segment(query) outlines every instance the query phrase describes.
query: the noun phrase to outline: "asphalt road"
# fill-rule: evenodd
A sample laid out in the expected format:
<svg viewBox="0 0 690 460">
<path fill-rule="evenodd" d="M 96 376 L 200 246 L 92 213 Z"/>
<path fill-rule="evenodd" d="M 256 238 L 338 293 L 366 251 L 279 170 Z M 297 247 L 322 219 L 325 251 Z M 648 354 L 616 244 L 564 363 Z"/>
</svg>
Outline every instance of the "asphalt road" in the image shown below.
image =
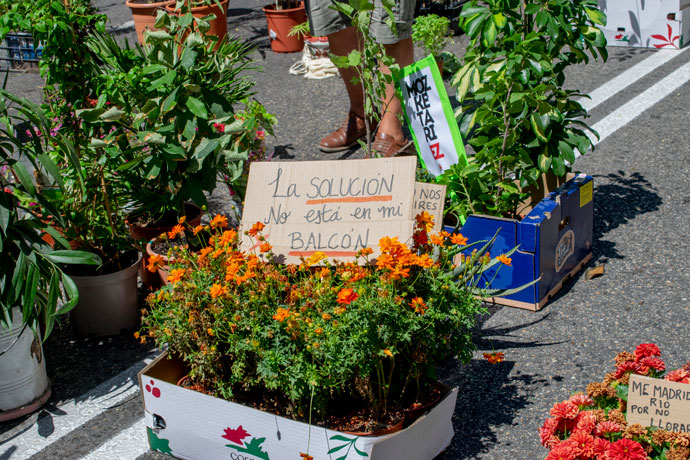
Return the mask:
<svg viewBox="0 0 690 460">
<path fill-rule="evenodd" d="M 593 258 L 588 267 L 604 265 L 605 275 L 588 281 L 580 274 L 567 283 L 557 296 L 540 312 L 493 307 L 475 334 L 479 350 L 470 364 L 449 363 L 442 371 L 443 382 L 460 388 L 454 419 L 455 438 L 440 460 L 479 459 L 500 460 L 543 459 L 547 452 L 539 444 L 538 430 L 552 405 L 612 370 L 612 359 L 619 350 L 632 350 L 638 343 L 657 342 L 669 367 L 679 367 L 690 359 L 688 334 L 690 306 L 690 271 L 687 266 L 690 201 L 690 137 L 688 133 L 690 98 L 690 51 L 609 48 L 610 60 L 571 69 L 568 84 L 594 96 L 589 122 L 603 135 L 595 150 L 576 160 L 575 169 L 595 176 Z M 53 387 L 53 397 L 41 412 L 0 426 L 0 459 L 164 459 L 164 455 L 147 452 L 141 404 L 135 374 L 157 351 L 135 342 L 130 333 L 102 340 L 75 336 L 67 320 L 44 346 Z M 270 52 L 261 1 L 232 0 L 229 12 L 229 30 L 258 44 L 256 59 L 264 71 L 255 75 L 257 97 L 279 120 L 275 138 L 269 141 L 278 158 L 296 160 L 362 157 L 361 151 L 325 155 L 317 149 L 318 140 L 339 124 L 348 107 L 339 79 L 307 80 L 287 73 L 300 54 L 281 55 Z M 121 0 L 96 0 L 97 6 L 107 13 L 119 36 L 134 41 L 130 13 Z M 41 80 L 36 74 L 11 74 L 8 89 L 39 101 Z M 507 360 L 494 366 L 481 358 L 482 351 L 504 351 Z M 462 36 L 448 49 L 461 56 L 466 43 Z M 228 201 L 220 188 L 213 205 L 221 209 Z"/>
</svg>

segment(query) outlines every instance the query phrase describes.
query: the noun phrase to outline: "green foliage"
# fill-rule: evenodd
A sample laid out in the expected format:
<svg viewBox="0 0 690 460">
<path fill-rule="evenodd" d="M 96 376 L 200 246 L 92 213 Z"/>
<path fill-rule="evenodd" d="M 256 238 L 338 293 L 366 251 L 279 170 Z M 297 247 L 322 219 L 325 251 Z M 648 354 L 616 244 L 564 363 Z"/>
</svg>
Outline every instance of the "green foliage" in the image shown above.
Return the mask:
<svg viewBox="0 0 690 460">
<path fill-rule="evenodd" d="M 448 18 L 439 16 L 435 14 L 430 14 L 417 17 L 412 27 L 412 40 L 416 43 L 421 44 L 424 48 L 427 54 L 432 54 L 435 58 L 439 58 L 444 48 L 450 43 L 452 43 L 452 38 L 448 35 L 450 23 Z"/>
<path fill-rule="evenodd" d="M 103 62 L 95 81 L 99 97 L 94 107 L 81 109 L 77 115 L 87 123 L 101 128 L 106 137 L 91 141 L 118 152 L 123 161 L 118 173 L 127 181 L 134 213 L 156 219 L 171 209 L 179 216 L 184 212 L 183 203 L 190 200 L 203 207 L 206 203 L 204 193 L 214 190 L 217 175 L 222 174 L 232 181 L 240 178 L 249 154 L 244 143 L 238 141 L 247 129 L 270 128 L 275 120 L 262 111 L 250 121 L 238 119 L 236 105 L 247 102 L 253 83 L 241 74 L 254 68 L 249 58 L 252 48 L 239 40 L 205 35 L 209 26 L 206 20 L 194 19 L 189 12 L 178 17 L 159 12 L 156 27 L 160 29 L 146 34 L 146 47 L 133 49 L 126 45 L 122 48 L 110 35 L 96 34 L 87 42 L 96 59 Z"/>
<path fill-rule="evenodd" d="M 349 0 L 349 3 L 334 1 L 331 7 L 343 15 L 349 18 L 353 26 L 357 31 L 361 40 L 357 47 L 346 56 L 330 56 L 333 63 L 339 68 L 354 68 L 358 75 L 352 79 L 352 83 L 361 86 L 362 90 L 365 115 L 366 134 L 367 144 L 362 146 L 370 157 L 372 153 L 371 131 L 372 133 L 371 120 L 379 121 L 386 108 L 386 85 L 394 84 L 391 73 L 380 72 L 382 65 L 393 71 L 399 69 L 394 59 L 386 54 L 385 47 L 377 42 L 371 35 L 370 30 L 371 17 L 375 7 L 373 0 Z M 380 5 L 387 14 L 385 21 L 387 26 L 395 33 L 396 28 L 392 11 L 394 4 L 393 0 L 382 0 Z"/>
<path fill-rule="evenodd" d="M 217 229 L 208 246 L 195 253 L 184 247 L 174 249 L 168 286 L 149 296 L 150 309 L 143 317 L 142 339 L 152 337 L 160 347 L 165 345 L 189 365 L 191 379 L 223 398 L 243 397 L 247 392 L 265 396 L 273 409 L 305 419 L 311 408 L 322 417 L 339 404 L 349 401 L 355 406 L 367 408 L 380 420 L 415 397 L 439 364 L 455 356 L 466 362 L 473 355 L 472 330 L 478 314 L 484 312 L 480 298 L 496 294 L 476 287 L 478 280 L 500 261 L 488 258 L 489 241 L 479 250 L 463 256 L 458 266 L 453 263 L 458 254 L 473 250 L 462 236 L 427 235 L 423 214 L 411 249 L 394 238 L 382 238 L 379 244 L 380 254 L 375 262 L 368 259 L 372 250 L 362 250 L 358 256 L 363 264 L 330 262 L 318 251 L 300 264 L 276 264 L 270 245 L 261 234 L 261 223 L 245 233 L 256 240 L 258 250 L 240 253 L 236 231 Z M 218 227 L 223 219 L 214 218 Z"/>
<path fill-rule="evenodd" d="M 591 129 L 581 120 L 588 115 L 578 100 L 584 95 L 575 90 L 565 89 L 565 71 L 570 65 L 589 62 L 590 57 L 606 59 L 605 38 L 597 26 L 605 24 L 605 16 L 598 9 L 595 0 L 542 0 L 523 2 L 516 0 L 491 0 L 480 5 L 476 0 L 465 5 L 461 14 L 462 28 L 471 40 L 462 65 L 452 80 L 457 99 L 462 104 L 455 113 L 464 136 L 477 153 L 468 166 L 457 165 L 446 171 L 439 181 L 447 185 L 452 198 L 451 209 L 461 215 L 473 212 L 507 216 L 514 215 L 524 196 L 522 189 L 537 182 L 542 173 L 551 172 L 561 177 L 568 172 L 578 150 L 583 154 L 593 147 L 586 131 Z"/>
<path fill-rule="evenodd" d="M 48 336 L 52 330 L 56 316 L 70 311 L 78 302 L 78 292 L 75 283 L 60 270 L 60 264 L 101 264 L 99 257 L 86 252 L 70 250 L 69 242 L 49 224 L 65 225 L 64 218 L 33 182 L 28 168 L 42 172 L 55 183 L 60 190 L 64 188 L 56 166 L 49 156 L 37 152 L 32 145 L 40 142 L 34 137 L 25 145 L 13 131 L 17 120 L 28 120 L 29 129 L 34 132 L 47 124 L 47 120 L 40 111 L 29 102 L 12 97 L 0 90 L 0 165 L 2 169 L 0 176 L 0 272 L 0 323 L 7 329 L 11 323 L 11 309 L 16 306 L 22 311 L 23 321 L 35 329 L 40 321 L 45 323 L 44 338 Z M 48 244 L 47 235 L 53 238 L 55 249 Z M 10 101 L 17 103 L 13 113 L 8 105 Z M 60 298 L 64 302 L 58 305 Z M 18 112 L 19 116 L 10 114 Z"/>
</svg>

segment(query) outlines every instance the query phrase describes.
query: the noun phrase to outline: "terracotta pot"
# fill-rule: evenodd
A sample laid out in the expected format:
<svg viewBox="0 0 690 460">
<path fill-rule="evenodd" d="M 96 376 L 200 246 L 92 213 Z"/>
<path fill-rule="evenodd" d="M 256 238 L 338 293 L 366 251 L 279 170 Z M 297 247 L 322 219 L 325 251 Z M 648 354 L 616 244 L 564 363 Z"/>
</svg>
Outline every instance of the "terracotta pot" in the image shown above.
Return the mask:
<svg viewBox="0 0 690 460">
<path fill-rule="evenodd" d="M 299 7 L 290 9 L 276 10 L 274 5 L 268 5 L 262 9 L 266 16 L 268 31 L 271 44 L 271 48 L 274 52 L 283 53 L 299 52 L 303 50 L 304 45 L 304 41 L 302 37 L 296 35 L 288 37 L 288 34 L 293 27 L 305 22 L 307 19 L 306 10 L 302 2 Z"/>
<path fill-rule="evenodd" d="M 164 264 L 157 270 L 162 285 L 167 285 L 167 281 L 169 274 L 169 266 L 172 259 L 163 254 L 159 254 L 154 251 L 152 246 L 155 242 L 160 241 L 157 237 L 156 239 L 149 241 L 146 246 L 146 250 L 147 258 L 150 258 L 152 255 L 157 254 L 161 256 L 163 260 Z M 149 273 L 152 273 L 145 267 L 142 268 Z"/>
<path fill-rule="evenodd" d="M 170 4 L 174 4 L 174 0 L 168 0 L 152 3 L 135 2 L 131 0 L 127 0 L 126 5 L 131 9 L 137 35 L 137 38 L 140 44 L 144 45 L 144 31 L 147 29 L 152 30 L 156 30 L 154 26 L 158 10 L 163 9 Z"/>
<path fill-rule="evenodd" d="M 143 226 L 139 225 L 136 221 L 128 218 L 127 223 L 132 238 L 136 241 L 149 241 L 171 230 L 176 223 L 165 225 L 154 224 Z M 161 280 L 158 274 L 150 272 L 145 268 L 148 263 L 148 254 L 144 253 L 140 274 L 143 285 L 150 289 L 156 289 L 161 285 Z M 192 203 L 185 203 L 185 214 L 187 218 L 187 222 L 193 227 L 200 224 L 203 213 L 201 209 L 196 205 Z"/>
<path fill-rule="evenodd" d="M 217 17 L 209 22 L 210 28 L 207 34 L 216 36 L 220 39 L 227 35 L 227 13 L 229 2 L 229 0 L 224 0 L 220 1 L 221 9 L 214 3 L 211 5 L 193 6 L 190 11 L 195 18 L 201 18 L 213 14 Z M 179 10 L 175 9 L 176 4 L 173 2 L 165 7 L 166 9 L 174 14 L 179 14 Z"/>
<path fill-rule="evenodd" d="M 79 291 L 80 298 L 78 304 L 71 312 L 71 319 L 75 328 L 80 334 L 102 336 L 117 335 L 124 329 L 131 329 L 139 323 L 140 315 L 137 293 L 137 273 L 143 257 L 139 256 L 133 264 L 129 267 L 114 273 L 97 276 L 71 276 Z"/>
</svg>

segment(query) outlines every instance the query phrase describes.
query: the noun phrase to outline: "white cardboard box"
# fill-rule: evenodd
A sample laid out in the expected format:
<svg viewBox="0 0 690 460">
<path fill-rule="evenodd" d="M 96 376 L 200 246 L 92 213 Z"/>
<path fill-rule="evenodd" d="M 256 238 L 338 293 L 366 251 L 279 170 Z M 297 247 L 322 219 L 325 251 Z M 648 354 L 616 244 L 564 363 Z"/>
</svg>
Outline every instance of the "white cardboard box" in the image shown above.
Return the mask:
<svg viewBox="0 0 690 460">
<path fill-rule="evenodd" d="M 397 433 L 376 437 L 359 437 L 295 421 L 180 387 L 175 384 L 185 373 L 184 365 L 179 359 L 168 359 L 166 351 L 139 373 L 139 381 L 144 402 L 145 416 L 150 447 L 181 459 L 202 460 L 299 460 L 301 453 L 308 453 L 316 460 L 431 460 L 449 445 L 454 435 L 451 420 L 457 397 L 457 388 L 452 389 L 438 405 L 407 428 Z"/>
<path fill-rule="evenodd" d="M 665 49 L 680 49 L 690 41 L 690 0 L 599 0 L 599 7 L 607 16 L 607 25 L 602 29 L 609 45 Z"/>
</svg>

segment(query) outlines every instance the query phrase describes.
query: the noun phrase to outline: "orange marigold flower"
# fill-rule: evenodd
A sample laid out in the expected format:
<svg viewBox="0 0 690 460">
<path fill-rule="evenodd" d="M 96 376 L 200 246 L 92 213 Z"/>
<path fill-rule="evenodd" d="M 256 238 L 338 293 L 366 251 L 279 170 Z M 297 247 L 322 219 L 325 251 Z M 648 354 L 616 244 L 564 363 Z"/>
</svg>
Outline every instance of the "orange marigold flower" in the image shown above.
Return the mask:
<svg viewBox="0 0 690 460">
<path fill-rule="evenodd" d="M 156 272 L 158 268 L 162 267 L 163 263 L 163 257 L 160 255 L 155 253 L 149 256 L 149 260 L 147 266 L 147 270 L 151 272 Z"/>
<path fill-rule="evenodd" d="M 215 283 L 211 286 L 210 290 L 211 298 L 214 299 L 218 297 L 224 295 L 228 295 L 229 291 L 227 286 L 216 283 Z"/>
<path fill-rule="evenodd" d="M 433 234 L 429 236 L 429 239 L 431 243 L 438 246 L 442 246 L 445 242 L 445 238 L 440 234 Z"/>
<path fill-rule="evenodd" d="M 181 224 L 185 223 L 186 221 L 186 216 L 183 216 L 179 218 L 178 223 Z"/>
<path fill-rule="evenodd" d="M 454 233 L 450 238 L 451 243 L 455 245 L 463 246 L 467 245 L 468 239 L 461 234 L 457 233 Z"/>
<path fill-rule="evenodd" d="M 215 334 L 214 335 L 214 330 L 211 328 L 207 328 L 207 332 L 209 336 L 214 336 Z"/>
<path fill-rule="evenodd" d="M 227 217 L 218 214 L 213 217 L 213 218 L 210 223 L 210 227 L 213 228 L 224 228 L 228 226 L 228 222 Z"/>
<path fill-rule="evenodd" d="M 185 270 L 181 268 L 175 268 L 177 269 L 172 269 L 172 270 L 169 275 L 167 280 L 169 284 L 174 284 L 178 282 L 182 279 L 182 277 L 185 272 Z"/>
<path fill-rule="evenodd" d="M 425 253 L 420 256 L 416 257 L 415 262 L 416 265 L 423 268 L 427 268 L 431 267 L 434 263 L 434 260 L 429 256 L 430 255 Z"/>
<path fill-rule="evenodd" d="M 172 240 L 176 238 L 176 237 L 184 232 L 184 227 L 180 224 L 176 224 L 167 234 L 168 238 Z"/>
<path fill-rule="evenodd" d="M 332 316 L 328 313 L 324 313 L 322 314 L 322 318 L 325 322 L 326 321 L 330 320 Z"/>
<path fill-rule="evenodd" d="M 491 364 L 501 363 L 504 359 L 504 353 L 500 352 L 495 352 L 493 353 L 483 353 L 484 358 Z"/>
<path fill-rule="evenodd" d="M 134 337 L 135 339 L 139 339 L 140 335 L 140 333 L 138 332 L 134 332 Z"/>
<path fill-rule="evenodd" d="M 323 267 L 320 271 L 318 276 L 321 278 L 325 278 L 329 276 L 331 273 L 329 268 Z"/>
<path fill-rule="evenodd" d="M 409 302 L 409 306 L 417 313 L 423 316 L 425 312 L 428 307 L 425 303 L 424 300 L 420 297 L 415 297 Z"/>
<path fill-rule="evenodd" d="M 193 232 L 194 236 L 198 235 L 204 228 L 204 226 L 202 225 L 196 225 L 198 226 L 194 227 Z"/>
<path fill-rule="evenodd" d="M 300 452 L 300 457 L 305 460 L 313 460 L 313 456 L 310 455 L 305 453 Z"/>
<path fill-rule="evenodd" d="M 393 357 L 393 353 L 390 351 L 391 350 L 387 348 L 383 350 L 383 353 L 388 356 L 392 358 Z"/>
<path fill-rule="evenodd" d="M 360 256 L 366 257 L 367 256 L 373 254 L 373 249 L 366 247 L 359 250 L 357 255 Z"/>
<path fill-rule="evenodd" d="M 359 296 L 353 289 L 349 288 L 344 288 L 340 290 L 337 296 L 337 302 L 342 305 L 347 305 L 356 300 Z"/>
<path fill-rule="evenodd" d="M 273 319 L 277 320 L 277 321 L 281 322 L 288 318 L 290 314 L 290 310 L 280 307 L 282 308 L 278 308 L 275 315 L 273 315 Z"/>
<path fill-rule="evenodd" d="M 319 335 L 323 333 L 323 329 L 320 327 L 318 327 L 314 330 L 315 334 Z"/>
<path fill-rule="evenodd" d="M 408 278 L 409 276 L 410 269 L 408 268 L 403 268 L 402 265 L 398 265 L 391 271 L 390 275 L 391 279 L 396 280 L 402 278 Z"/>
<path fill-rule="evenodd" d="M 503 254 L 502 254 L 498 256 L 497 259 L 498 260 L 505 265 L 510 266 L 511 266 L 512 259 L 508 257 Z"/>
<path fill-rule="evenodd" d="M 415 217 L 418 228 L 422 229 L 428 232 L 432 230 L 434 225 L 434 221 L 433 216 L 426 212 L 427 211 L 423 211 Z"/>
<path fill-rule="evenodd" d="M 247 233 L 251 236 L 254 237 L 265 228 L 264 224 L 260 222 L 256 222 Z"/>
<path fill-rule="evenodd" d="M 213 248 L 211 247 L 206 247 L 204 248 L 203 248 L 199 251 L 198 256 L 199 259 L 203 259 L 205 257 L 211 252 L 213 251 Z"/>
<path fill-rule="evenodd" d="M 272 248 L 272 246 L 267 242 L 262 243 L 259 248 L 261 253 L 265 253 L 269 252 Z"/>
<path fill-rule="evenodd" d="M 219 244 L 223 246 L 227 246 L 233 243 L 235 239 L 237 233 L 233 230 L 228 230 L 223 232 L 218 242 Z"/>
</svg>

